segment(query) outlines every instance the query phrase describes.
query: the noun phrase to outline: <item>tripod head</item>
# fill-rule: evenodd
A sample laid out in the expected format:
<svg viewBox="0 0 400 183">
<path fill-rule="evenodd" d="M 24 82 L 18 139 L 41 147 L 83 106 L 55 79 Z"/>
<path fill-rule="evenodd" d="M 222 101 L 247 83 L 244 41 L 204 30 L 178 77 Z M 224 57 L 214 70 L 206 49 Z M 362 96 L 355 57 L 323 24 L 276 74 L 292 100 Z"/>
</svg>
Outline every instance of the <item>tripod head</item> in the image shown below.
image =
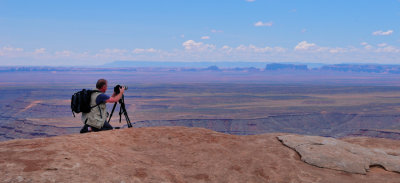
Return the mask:
<svg viewBox="0 0 400 183">
<path fill-rule="evenodd" d="M 114 91 L 117 95 L 118 94 L 120 93 L 120 89 L 123 88 L 126 90 L 128 90 L 128 87 L 123 85 L 119 85 L 119 84 L 114 87 Z"/>
</svg>

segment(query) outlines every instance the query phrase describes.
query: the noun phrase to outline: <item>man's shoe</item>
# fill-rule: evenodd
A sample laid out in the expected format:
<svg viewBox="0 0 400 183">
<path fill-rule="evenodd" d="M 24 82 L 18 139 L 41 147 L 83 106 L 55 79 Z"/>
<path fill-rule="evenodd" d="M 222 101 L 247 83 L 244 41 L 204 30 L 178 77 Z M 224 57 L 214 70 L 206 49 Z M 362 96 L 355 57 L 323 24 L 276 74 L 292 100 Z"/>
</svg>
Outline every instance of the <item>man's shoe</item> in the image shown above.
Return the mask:
<svg viewBox="0 0 400 183">
<path fill-rule="evenodd" d="M 88 127 L 88 125 L 84 125 L 80 131 L 80 133 L 85 133 L 89 132 Z"/>
</svg>

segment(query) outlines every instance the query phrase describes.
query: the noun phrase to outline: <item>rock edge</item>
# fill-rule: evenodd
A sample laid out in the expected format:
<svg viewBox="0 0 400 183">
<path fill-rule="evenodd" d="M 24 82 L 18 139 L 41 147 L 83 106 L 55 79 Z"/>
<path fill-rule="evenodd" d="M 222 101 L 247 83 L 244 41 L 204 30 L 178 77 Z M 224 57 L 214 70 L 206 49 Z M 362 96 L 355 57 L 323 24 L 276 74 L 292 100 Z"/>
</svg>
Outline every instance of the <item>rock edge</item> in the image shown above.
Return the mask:
<svg viewBox="0 0 400 183">
<path fill-rule="evenodd" d="M 319 167 L 343 171 L 351 173 L 366 174 L 370 167 L 375 166 L 380 166 L 389 171 L 400 173 L 400 157 L 396 154 L 388 153 L 383 149 L 376 148 L 372 149 L 360 146 L 360 145 L 348 143 L 337 139 L 324 137 L 314 136 L 290 135 L 283 135 L 281 136 L 277 136 L 278 140 L 282 142 L 286 146 L 294 150 L 300 154 L 301 160 L 309 164 Z"/>
</svg>

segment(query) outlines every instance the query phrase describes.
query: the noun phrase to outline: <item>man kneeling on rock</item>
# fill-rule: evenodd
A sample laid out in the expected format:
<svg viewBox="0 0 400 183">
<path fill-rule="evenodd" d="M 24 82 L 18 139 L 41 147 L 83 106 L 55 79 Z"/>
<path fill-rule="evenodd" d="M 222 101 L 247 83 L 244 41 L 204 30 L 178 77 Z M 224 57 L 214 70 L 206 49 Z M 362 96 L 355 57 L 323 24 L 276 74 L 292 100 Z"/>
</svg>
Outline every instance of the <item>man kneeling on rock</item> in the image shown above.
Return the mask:
<svg viewBox="0 0 400 183">
<path fill-rule="evenodd" d="M 83 128 L 81 129 L 80 133 L 84 133 L 89 132 L 88 127 L 91 127 L 92 131 L 111 130 L 114 128 L 107 122 L 108 115 L 108 113 L 106 110 L 106 103 L 114 103 L 118 102 L 121 98 L 124 92 L 125 88 L 120 88 L 120 93 L 116 95 L 115 91 L 111 97 L 110 97 L 105 94 L 107 90 L 107 80 L 103 79 L 99 79 L 96 84 L 96 91 L 91 94 L 90 106 L 95 106 L 97 107 L 93 107 L 89 113 L 82 113 L 82 121 L 84 124 Z"/>
</svg>

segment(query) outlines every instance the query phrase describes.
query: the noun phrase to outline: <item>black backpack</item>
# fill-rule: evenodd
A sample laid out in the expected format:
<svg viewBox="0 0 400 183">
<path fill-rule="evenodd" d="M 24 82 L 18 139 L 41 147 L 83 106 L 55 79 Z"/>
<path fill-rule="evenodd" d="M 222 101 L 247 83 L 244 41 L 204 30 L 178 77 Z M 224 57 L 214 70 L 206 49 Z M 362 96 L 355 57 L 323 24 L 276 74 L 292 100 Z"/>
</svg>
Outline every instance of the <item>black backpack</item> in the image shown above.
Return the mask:
<svg viewBox="0 0 400 183">
<path fill-rule="evenodd" d="M 85 113 L 89 113 L 93 107 L 95 107 L 99 105 L 91 106 L 90 107 L 90 102 L 92 93 L 99 92 L 101 91 L 96 90 L 88 90 L 84 89 L 80 91 L 73 94 L 71 100 L 71 109 L 74 116 L 75 118 L 75 114 L 73 113 L 78 113 L 82 112 Z"/>
</svg>

